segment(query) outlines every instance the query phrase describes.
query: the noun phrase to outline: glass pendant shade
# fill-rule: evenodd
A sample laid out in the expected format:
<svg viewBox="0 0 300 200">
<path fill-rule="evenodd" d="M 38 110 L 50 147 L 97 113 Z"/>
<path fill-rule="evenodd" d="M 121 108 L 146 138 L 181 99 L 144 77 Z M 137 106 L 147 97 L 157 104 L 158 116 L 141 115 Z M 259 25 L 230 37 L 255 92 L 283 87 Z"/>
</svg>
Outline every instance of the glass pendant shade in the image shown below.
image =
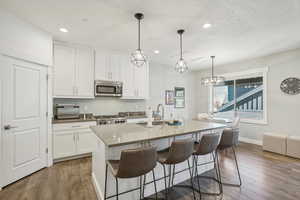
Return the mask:
<svg viewBox="0 0 300 200">
<path fill-rule="evenodd" d="M 177 32 L 180 36 L 180 58 L 176 64 L 175 66 L 175 70 L 180 73 L 184 73 L 184 72 L 188 71 L 188 67 L 187 64 L 183 58 L 182 53 L 182 35 L 184 32 L 184 30 L 182 29 L 178 30 Z"/>
<path fill-rule="evenodd" d="M 183 73 L 187 71 L 188 69 L 188 67 L 184 59 L 180 59 L 176 64 L 175 66 L 175 70 L 180 73 Z"/>
<path fill-rule="evenodd" d="M 205 77 L 201 79 L 201 84 L 206 86 L 210 86 L 222 84 L 225 80 L 225 77 L 219 76 L 215 76 L 214 73 L 214 60 L 215 56 L 211 56 L 212 62 L 212 67 L 211 76 L 209 77 Z"/>
<path fill-rule="evenodd" d="M 132 53 L 131 56 L 131 63 L 136 66 L 139 67 L 141 67 L 147 62 L 146 57 L 143 52 L 142 50 L 138 49 Z"/>
<path fill-rule="evenodd" d="M 209 86 L 222 84 L 225 80 L 225 78 L 220 76 L 216 76 L 212 77 L 206 77 L 201 79 L 201 81 L 202 85 Z"/>
<path fill-rule="evenodd" d="M 138 20 L 138 49 L 131 53 L 131 59 L 130 59 L 132 64 L 137 67 L 141 67 L 145 65 L 147 61 L 146 58 L 146 57 L 140 47 L 140 23 L 144 16 L 142 13 L 137 13 L 134 15 L 137 20 Z"/>
</svg>

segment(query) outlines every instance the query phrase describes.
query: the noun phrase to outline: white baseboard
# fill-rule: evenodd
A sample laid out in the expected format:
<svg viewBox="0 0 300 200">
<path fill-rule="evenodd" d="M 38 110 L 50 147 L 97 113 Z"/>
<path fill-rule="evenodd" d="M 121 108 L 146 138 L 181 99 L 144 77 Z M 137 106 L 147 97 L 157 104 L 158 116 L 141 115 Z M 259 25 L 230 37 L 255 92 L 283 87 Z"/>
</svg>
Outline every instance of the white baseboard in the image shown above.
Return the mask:
<svg viewBox="0 0 300 200">
<path fill-rule="evenodd" d="M 254 144 L 261 146 L 262 146 L 262 141 L 261 140 L 251 139 L 243 137 L 239 137 L 239 141 L 247 143 Z"/>
<path fill-rule="evenodd" d="M 104 199 L 104 195 L 102 193 L 102 191 L 101 191 L 98 183 L 94 173 L 92 173 L 92 181 L 94 188 L 96 192 L 97 199 L 100 200 Z"/>
</svg>

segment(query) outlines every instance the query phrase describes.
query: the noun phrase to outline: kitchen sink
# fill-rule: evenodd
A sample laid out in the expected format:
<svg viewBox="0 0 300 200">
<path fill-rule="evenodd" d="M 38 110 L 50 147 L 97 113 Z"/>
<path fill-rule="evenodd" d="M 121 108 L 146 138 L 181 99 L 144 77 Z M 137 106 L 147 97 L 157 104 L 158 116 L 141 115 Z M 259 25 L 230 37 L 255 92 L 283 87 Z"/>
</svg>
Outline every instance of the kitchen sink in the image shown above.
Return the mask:
<svg viewBox="0 0 300 200">
<path fill-rule="evenodd" d="M 164 125 L 162 124 L 168 125 L 168 121 L 153 121 L 152 124 L 153 126 Z M 143 126 L 145 126 L 147 125 L 147 122 L 142 122 L 140 123 L 136 123 Z"/>
</svg>

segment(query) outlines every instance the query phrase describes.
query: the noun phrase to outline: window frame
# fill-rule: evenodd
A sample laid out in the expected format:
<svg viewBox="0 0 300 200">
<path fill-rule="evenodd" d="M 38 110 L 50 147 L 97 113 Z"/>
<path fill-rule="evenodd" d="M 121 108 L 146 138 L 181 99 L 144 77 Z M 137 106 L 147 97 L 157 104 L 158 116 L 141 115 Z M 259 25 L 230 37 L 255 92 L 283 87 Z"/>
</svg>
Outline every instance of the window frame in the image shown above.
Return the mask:
<svg viewBox="0 0 300 200">
<path fill-rule="evenodd" d="M 263 78 L 263 119 L 258 120 L 254 119 L 249 119 L 241 118 L 241 122 L 245 123 L 254 124 L 264 124 L 264 125 L 268 124 L 268 101 L 267 96 L 268 90 L 267 92 L 268 75 L 268 71 L 269 71 L 268 67 L 264 67 L 266 68 L 259 68 L 243 71 L 238 72 L 226 73 L 219 76 L 224 76 L 226 80 L 233 80 L 234 82 L 234 98 L 235 102 L 234 106 L 234 110 L 236 110 L 236 81 L 237 79 L 248 78 L 253 78 L 258 76 L 262 76 Z M 213 113 L 213 100 L 214 102 L 213 94 L 214 94 L 213 90 L 213 86 L 209 86 L 209 109 L 210 113 Z"/>
</svg>

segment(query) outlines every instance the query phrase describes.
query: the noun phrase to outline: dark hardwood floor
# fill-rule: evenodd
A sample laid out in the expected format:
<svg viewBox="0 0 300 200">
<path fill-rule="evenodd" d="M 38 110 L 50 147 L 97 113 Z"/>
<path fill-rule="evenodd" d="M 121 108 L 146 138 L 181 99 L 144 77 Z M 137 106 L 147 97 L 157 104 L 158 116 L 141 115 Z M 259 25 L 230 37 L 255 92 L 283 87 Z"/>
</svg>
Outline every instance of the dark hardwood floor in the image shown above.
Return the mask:
<svg viewBox="0 0 300 200">
<path fill-rule="evenodd" d="M 243 182 L 242 188 L 224 186 L 224 193 L 223 197 L 218 197 L 203 195 L 203 199 L 208 199 L 241 200 L 300 200 L 300 160 L 286 157 L 262 151 L 261 147 L 249 144 L 241 143 L 237 149 L 237 153 Z M 81 159 L 63 162 L 56 164 L 50 168 L 44 169 L 36 173 L 4 188 L 0 193 L 0 200 L 94 200 L 97 198 L 91 182 L 91 158 Z M 235 170 L 232 160 L 232 153 L 229 151 L 222 153 L 220 158 L 222 171 L 224 176 L 223 180 L 228 181 L 238 181 L 232 176 Z M 176 188 L 171 191 L 170 196 L 170 200 L 185 200 L 192 199 L 192 192 L 187 189 Z M 217 189 L 217 185 L 207 180 L 201 180 L 201 186 L 203 186 L 203 190 L 212 190 Z"/>
</svg>

